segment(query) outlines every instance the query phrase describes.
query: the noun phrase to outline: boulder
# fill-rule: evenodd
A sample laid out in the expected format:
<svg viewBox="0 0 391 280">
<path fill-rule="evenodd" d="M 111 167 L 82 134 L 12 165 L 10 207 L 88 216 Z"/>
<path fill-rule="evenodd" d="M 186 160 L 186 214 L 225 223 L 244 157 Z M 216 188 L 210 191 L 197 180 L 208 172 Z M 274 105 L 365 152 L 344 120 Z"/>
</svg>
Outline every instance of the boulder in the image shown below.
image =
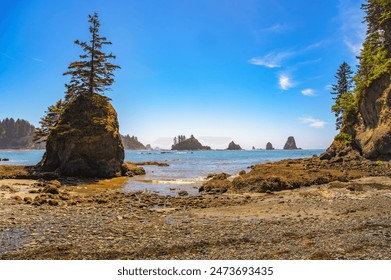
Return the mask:
<svg viewBox="0 0 391 280">
<path fill-rule="evenodd" d="M 52 131 L 48 137 L 46 145 L 46 152 L 38 166 L 44 171 L 55 172 L 63 176 L 74 176 L 89 177 L 108 178 L 122 175 L 124 156 L 124 150 L 119 132 L 119 126 L 116 112 L 110 103 L 108 98 L 97 94 L 92 95 L 82 95 L 68 105 L 64 112 L 61 116 L 56 127 Z"/>
<path fill-rule="evenodd" d="M 234 141 L 231 141 L 228 146 L 227 150 L 242 150 L 242 147 L 241 149 L 240 145 L 234 143 Z"/>
<path fill-rule="evenodd" d="M 274 150 L 274 147 L 273 146 L 269 141 L 266 145 L 266 150 Z"/>
<path fill-rule="evenodd" d="M 295 140 L 293 136 L 289 136 L 286 143 L 285 144 L 283 149 L 286 150 L 294 150 L 298 149 L 296 145 L 296 144 Z"/>
</svg>

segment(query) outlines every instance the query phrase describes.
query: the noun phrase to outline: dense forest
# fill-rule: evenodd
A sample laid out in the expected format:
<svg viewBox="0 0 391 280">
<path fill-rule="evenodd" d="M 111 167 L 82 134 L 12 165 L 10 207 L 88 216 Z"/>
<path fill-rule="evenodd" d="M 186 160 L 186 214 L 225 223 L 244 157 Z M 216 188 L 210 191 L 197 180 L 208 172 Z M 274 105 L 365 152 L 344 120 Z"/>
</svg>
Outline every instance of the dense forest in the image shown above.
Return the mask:
<svg viewBox="0 0 391 280">
<path fill-rule="evenodd" d="M 17 119 L 16 121 L 12 118 L 7 118 L 0 121 L 0 149 L 36 149 L 43 148 L 42 144 L 40 145 L 34 144 L 33 140 L 35 129 L 35 127 L 25 120 L 21 119 Z"/>
<path fill-rule="evenodd" d="M 124 149 L 131 150 L 144 150 L 147 148 L 140 142 L 139 142 L 137 137 L 133 136 L 125 135 L 126 136 L 121 135 L 121 139 L 124 147 Z"/>
</svg>

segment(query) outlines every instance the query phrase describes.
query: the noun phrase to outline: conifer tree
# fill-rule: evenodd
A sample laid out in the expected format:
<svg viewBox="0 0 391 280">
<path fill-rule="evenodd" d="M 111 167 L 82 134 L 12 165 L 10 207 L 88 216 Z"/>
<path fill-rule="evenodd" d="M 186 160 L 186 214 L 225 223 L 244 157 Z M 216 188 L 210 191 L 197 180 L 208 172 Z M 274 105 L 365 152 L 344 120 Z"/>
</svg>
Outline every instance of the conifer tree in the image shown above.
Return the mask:
<svg viewBox="0 0 391 280">
<path fill-rule="evenodd" d="M 352 78 L 353 72 L 350 66 L 344 61 L 340 66 L 335 76 L 337 83 L 332 85 L 332 90 L 331 94 L 336 96 L 332 98 L 335 100 L 335 105 L 332 106 L 332 110 L 335 114 L 336 118 L 336 129 L 338 130 L 342 127 L 343 121 L 343 117 L 344 113 L 348 108 L 353 101 L 353 96 L 352 92 L 353 86 L 353 76 Z"/>
<path fill-rule="evenodd" d="M 59 119 L 65 108 L 65 104 L 63 100 L 58 100 L 55 105 L 49 106 L 47 111 L 45 111 L 45 115 L 41 119 L 39 123 L 40 123 L 40 128 L 36 128 L 34 138 L 34 142 L 39 143 L 46 141 L 47 138 L 50 133 L 56 126 L 59 120 Z"/>
<path fill-rule="evenodd" d="M 71 77 L 70 83 L 66 85 L 67 90 L 65 96 L 65 101 L 70 102 L 81 95 L 103 94 L 114 83 L 114 76 L 113 71 L 120 67 L 109 62 L 110 59 L 115 59 L 115 57 L 112 53 L 108 54 L 104 53 L 102 49 L 105 45 L 111 45 L 112 43 L 105 37 L 99 36 L 99 30 L 100 24 L 97 12 L 89 16 L 90 25 L 89 29 L 91 36 L 89 42 L 76 40 L 75 44 L 80 46 L 84 53 L 79 56 L 81 60 L 70 63 L 68 70 L 64 75 L 70 75 Z"/>
</svg>

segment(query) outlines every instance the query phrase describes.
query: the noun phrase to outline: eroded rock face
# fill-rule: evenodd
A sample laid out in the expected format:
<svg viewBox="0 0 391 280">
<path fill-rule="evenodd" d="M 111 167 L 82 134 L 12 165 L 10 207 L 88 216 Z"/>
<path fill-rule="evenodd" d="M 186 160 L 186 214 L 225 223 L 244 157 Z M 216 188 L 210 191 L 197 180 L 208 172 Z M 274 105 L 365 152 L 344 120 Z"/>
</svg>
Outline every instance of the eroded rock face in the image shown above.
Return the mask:
<svg viewBox="0 0 391 280">
<path fill-rule="evenodd" d="M 289 136 L 286 143 L 285 144 L 283 149 L 286 150 L 293 150 L 298 149 L 296 145 L 296 144 L 295 140 L 293 136 Z"/>
<path fill-rule="evenodd" d="M 269 141 L 266 145 L 266 150 L 274 150 L 273 146 Z"/>
<path fill-rule="evenodd" d="M 228 146 L 227 150 L 242 150 L 242 147 L 241 149 L 240 145 L 234 143 L 234 141 L 231 141 Z"/>
<path fill-rule="evenodd" d="M 359 103 L 358 124 L 354 126 L 354 131 L 355 137 L 354 141 L 361 153 L 365 158 L 374 159 L 380 158 L 391 159 L 391 78 L 390 74 L 385 74 L 375 81 L 367 88 L 364 96 Z"/>
<path fill-rule="evenodd" d="M 45 154 L 39 165 L 44 171 L 54 171 L 63 176 L 74 176 L 108 178 L 120 176 L 123 169 L 124 151 L 119 132 L 119 126 L 116 112 L 105 96 L 95 95 L 89 96 L 80 96 L 75 101 L 70 104 L 61 117 L 57 126 L 48 137 Z"/>
</svg>

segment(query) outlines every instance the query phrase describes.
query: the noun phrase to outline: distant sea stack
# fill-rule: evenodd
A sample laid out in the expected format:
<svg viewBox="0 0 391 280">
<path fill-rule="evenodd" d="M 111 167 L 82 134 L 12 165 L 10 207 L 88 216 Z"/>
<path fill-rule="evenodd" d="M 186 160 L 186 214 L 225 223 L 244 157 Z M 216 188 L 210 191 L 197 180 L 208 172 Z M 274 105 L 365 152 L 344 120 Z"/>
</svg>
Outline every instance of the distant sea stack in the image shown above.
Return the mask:
<svg viewBox="0 0 391 280">
<path fill-rule="evenodd" d="M 174 143 L 171 150 L 208 150 L 212 149 L 208 146 L 203 146 L 192 134 L 190 138 L 186 139 L 187 138 L 183 135 L 179 135 L 179 136 L 174 138 Z"/>
<path fill-rule="evenodd" d="M 266 145 L 266 150 L 274 150 L 274 147 L 273 146 L 269 141 Z"/>
<path fill-rule="evenodd" d="M 34 137 L 35 127 L 25 120 L 21 119 L 17 119 L 16 121 L 12 118 L 7 118 L 0 121 L 0 149 L 44 149 L 45 146 L 44 143 L 34 143 Z"/>
<path fill-rule="evenodd" d="M 42 160 L 39 164 L 44 171 L 56 172 L 63 176 L 75 176 L 88 177 L 109 178 L 122 175 L 123 170 L 124 150 L 119 132 L 119 126 L 116 112 L 107 98 L 97 94 L 91 95 L 81 95 L 66 108 L 59 121 L 56 127 L 48 137 L 46 145 L 46 152 Z"/>
<path fill-rule="evenodd" d="M 144 150 L 147 148 L 140 142 L 139 142 L 137 137 L 133 136 L 126 135 L 126 136 L 121 135 L 121 139 L 124 147 L 124 149 L 131 150 Z"/>
<path fill-rule="evenodd" d="M 242 150 L 242 147 L 241 149 L 240 145 L 234 143 L 234 141 L 231 141 L 228 146 L 227 150 Z"/>
<path fill-rule="evenodd" d="M 298 149 L 296 145 L 296 144 L 295 140 L 293 136 L 289 136 L 286 143 L 285 144 L 283 149 L 286 150 L 294 150 Z"/>
</svg>

